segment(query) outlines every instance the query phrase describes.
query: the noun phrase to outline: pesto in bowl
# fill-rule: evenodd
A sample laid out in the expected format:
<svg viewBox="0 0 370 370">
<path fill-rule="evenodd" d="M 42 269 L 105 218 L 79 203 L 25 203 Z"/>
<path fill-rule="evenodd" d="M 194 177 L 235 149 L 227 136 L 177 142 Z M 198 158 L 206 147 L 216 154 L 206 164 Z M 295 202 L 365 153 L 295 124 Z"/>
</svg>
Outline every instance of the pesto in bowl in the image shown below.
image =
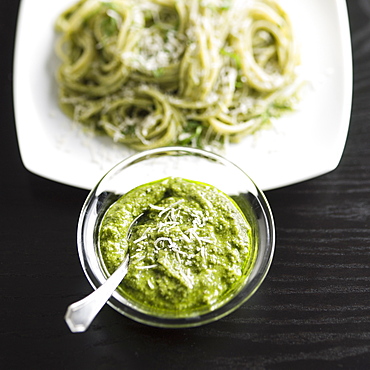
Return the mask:
<svg viewBox="0 0 370 370">
<path fill-rule="evenodd" d="M 139 186 L 121 197 L 108 209 L 102 221 L 99 232 L 99 246 L 103 262 L 107 272 L 111 275 L 119 266 L 128 252 L 130 256 L 129 269 L 119 288 L 120 293 L 140 309 L 157 314 L 178 317 L 187 317 L 205 310 L 213 310 L 232 297 L 234 292 L 243 284 L 255 262 L 257 245 L 253 242 L 252 227 L 237 204 L 227 195 L 210 185 L 180 178 L 169 177 L 157 181 Z"/>
<path fill-rule="evenodd" d="M 102 285 L 119 265 L 125 255 L 129 252 L 130 260 L 128 273 L 107 303 L 121 314 L 138 322 L 153 326 L 174 328 L 199 326 L 219 319 L 231 313 L 248 300 L 259 288 L 266 276 L 271 265 L 275 246 L 275 228 L 271 211 L 265 196 L 242 170 L 221 156 L 203 150 L 181 147 L 165 147 L 137 153 L 123 160 L 105 174 L 89 194 L 82 208 L 78 223 L 77 242 L 81 265 L 88 280 L 95 289 Z"/>
</svg>

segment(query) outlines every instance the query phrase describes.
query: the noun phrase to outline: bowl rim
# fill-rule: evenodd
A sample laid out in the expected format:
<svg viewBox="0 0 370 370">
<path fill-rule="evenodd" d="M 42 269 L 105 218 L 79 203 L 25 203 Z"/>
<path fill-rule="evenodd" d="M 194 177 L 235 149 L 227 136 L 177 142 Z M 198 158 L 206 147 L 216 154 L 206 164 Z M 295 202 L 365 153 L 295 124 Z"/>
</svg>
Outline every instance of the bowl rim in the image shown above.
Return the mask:
<svg viewBox="0 0 370 370">
<path fill-rule="evenodd" d="M 119 162 L 106 172 L 91 190 L 84 202 L 79 216 L 77 230 L 77 248 L 81 266 L 87 279 L 95 291 L 102 283 L 101 278 L 104 273 L 99 271 L 100 279 L 97 274 L 96 267 L 98 256 L 95 254 L 95 260 L 88 255 L 85 246 L 85 240 L 88 232 L 92 232 L 90 222 L 91 212 L 95 203 L 96 193 L 103 183 L 116 173 L 131 165 L 144 160 L 149 157 L 169 154 L 177 156 L 186 155 L 201 157 L 215 161 L 225 166 L 230 166 L 245 176 L 248 180 L 253 189 L 248 189 L 258 202 L 262 222 L 265 229 L 265 244 L 263 256 L 259 256 L 261 247 L 259 241 L 258 245 L 257 258 L 262 258 L 262 263 L 256 271 L 257 261 L 254 266 L 244 285 L 242 290 L 224 304 L 217 308 L 199 315 L 186 317 L 170 317 L 153 315 L 136 310 L 134 306 L 123 302 L 119 293 L 116 290 L 107 302 L 108 305 L 125 316 L 135 321 L 151 326 L 169 328 L 194 327 L 215 321 L 233 312 L 254 295 L 266 277 L 271 266 L 275 250 L 276 234 L 274 219 L 270 206 L 265 195 L 254 182 L 241 168 L 222 156 L 206 150 L 187 147 L 170 146 L 146 150 L 132 155 Z"/>
</svg>

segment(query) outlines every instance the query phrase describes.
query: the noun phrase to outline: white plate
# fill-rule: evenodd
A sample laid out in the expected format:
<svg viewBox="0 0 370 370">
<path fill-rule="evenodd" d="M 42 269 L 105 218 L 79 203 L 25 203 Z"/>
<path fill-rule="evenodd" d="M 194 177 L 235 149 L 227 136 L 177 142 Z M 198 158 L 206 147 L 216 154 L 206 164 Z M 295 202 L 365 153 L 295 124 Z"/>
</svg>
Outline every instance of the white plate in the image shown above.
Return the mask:
<svg viewBox="0 0 370 370">
<path fill-rule="evenodd" d="M 281 0 L 282 5 L 290 16 L 301 48 L 302 64 L 302 75 L 311 83 L 298 110 L 277 120 L 272 130 L 262 131 L 258 134 L 230 147 L 224 156 L 238 164 L 264 191 L 292 184 L 324 174 L 336 168 L 341 158 L 347 135 L 350 117 L 352 97 L 352 59 L 348 16 L 345 0 Z M 134 152 L 121 145 L 112 144 L 109 138 L 93 137 L 83 131 L 81 127 L 72 123 L 59 109 L 57 103 L 57 86 L 54 76 L 59 62 L 54 53 L 55 34 L 53 26 L 57 15 L 76 0 L 22 0 L 18 22 L 15 52 L 14 77 L 14 98 L 17 133 L 22 161 L 28 170 L 40 176 L 73 186 L 88 189 L 92 188 L 104 173 L 119 161 Z"/>
</svg>

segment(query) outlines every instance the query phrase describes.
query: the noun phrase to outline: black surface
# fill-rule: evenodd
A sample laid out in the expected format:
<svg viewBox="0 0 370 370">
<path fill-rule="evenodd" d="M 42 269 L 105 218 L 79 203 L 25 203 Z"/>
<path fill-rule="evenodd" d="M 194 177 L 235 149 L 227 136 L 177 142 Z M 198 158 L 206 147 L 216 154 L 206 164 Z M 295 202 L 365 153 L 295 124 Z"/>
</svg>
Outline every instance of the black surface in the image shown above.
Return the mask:
<svg viewBox="0 0 370 370">
<path fill-rule="evenodd" d="M 248 303 L 228 317 L 203 327 L 184 330 L 164 330 L 144 326 L 123 317 L 106 306 L 85 334 L 71 334 L 62 319 L 67 305 L 89 293 L 91 289 L 82 272 L 76 250 L 76 222 L 87 191 L 52 182 L 29 173 L 22 165 L 17 144 L 12 103 L 12 62 L 18 0 L 0 2 L 0 123 L 1 127 L 0 230 L 0 367 L 4 369 L 85 369 L 140 368 L 165 369 L 246 369 L 312 369 L 365 369 L 370 367 L 370 105 L 370 0 L 347 0 L 351 25 L 354 63 L 354 90 L 353 109 L 348 139 L 340 165 L 335 171 L 315 179 L 266 193 L 275 215 L 277 230 L 277 250 L 270 273 L 260 289 Z"/>
</svg>

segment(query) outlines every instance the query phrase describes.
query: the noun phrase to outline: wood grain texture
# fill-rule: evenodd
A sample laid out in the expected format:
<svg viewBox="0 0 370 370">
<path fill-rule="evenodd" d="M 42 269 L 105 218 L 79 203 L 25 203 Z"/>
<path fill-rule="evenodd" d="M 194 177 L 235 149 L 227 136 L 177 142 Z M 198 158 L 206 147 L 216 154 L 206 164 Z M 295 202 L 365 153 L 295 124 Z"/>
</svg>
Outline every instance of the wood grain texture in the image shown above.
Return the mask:
<svg viewBox="0 0 370 370">
<path fill-rule="evenodd" d="M 15 133 L 12 103 L 12 56 L 18 1 L 9 2 L 0 1 L 0 43 L 2 50 L 0 65 L 1 178 L 0 183 L 0 308 L 0 365 L 5 369 L 35 368 L 42 369 L 142 369 L 313 369 L 370 369 L 370 0 L 348 0 L 352 39 L 354 67 L 354 86 L 353 109 L 347 143 L 340 165 L 333 172 L 312 180 L 266 193 L 274 213 L 277 229 L 276 255 L 268 277 L 250 301 L 231 315 L 215 323 L 189 330 L 163 330 L 143 326 L 123 317 L 106 306 L 86 334 L 72 335 L 62 319 L 67 305 L 92 291 L 80 268 L 75 244 L 77 218 L 87 192 L 43 179 L 26 172 L 20 160 Z"/>
</svg>

